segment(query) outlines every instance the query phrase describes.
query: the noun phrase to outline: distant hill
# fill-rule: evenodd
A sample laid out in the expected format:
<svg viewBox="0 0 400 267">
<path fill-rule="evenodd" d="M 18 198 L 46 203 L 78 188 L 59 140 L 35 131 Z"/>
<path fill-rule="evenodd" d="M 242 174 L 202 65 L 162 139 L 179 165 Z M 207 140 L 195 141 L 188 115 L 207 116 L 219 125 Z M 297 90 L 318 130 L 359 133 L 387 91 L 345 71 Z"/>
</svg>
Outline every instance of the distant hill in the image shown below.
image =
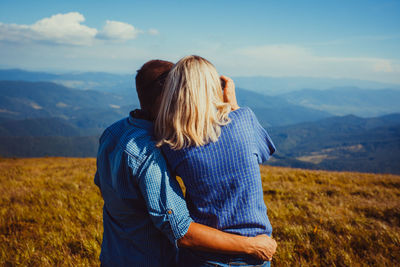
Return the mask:
<svg viewBox="0 0 400 267">
<path fill-rule="evenodd" d="M 42 72 L 38 72 L 28 71 L 17 69 L 1 69 L 0 72 L 0 80 L 7 80 L 28 81 L 46 81 L 55 79 L 59 76 L 58 75 L 50 73 Z"/>
<path fill-rule="evenodd" d="M 277 152 L 275 156 L 269 164 L 274 165 L 316 169 L 341 170 L 388 173 L 400 173 L 400 114 L 394 114 L 375 118 L 370 118 L 366 119 L 353 116 L 335 117 L 313 122 L 304 123 L 283 127 L 270 128 L 269 132 L 277 148 Z"/>
<path fill-rule="evenodd" d="M 17 81 L 29 81 L 33 82 L 42 81 L 48 81 L 63 85 L 68 87 L 86 90 L 91 89 L 109 92 L 135 92 L 134 75 L 124 75 L 101 72 L 78 72 L 57 74 L 44 72 L 36 72 L 17 69 L 0 69 L 0 80 Z"/>
<path fill-rule="evenodd" d="M 1 157 L 40 157 L 51 156 L 82 157 L 94 157 L 97 153 L 99 136 L 66 137 L 64 136 L 0 136 L 0 153 Z"/>
<path fill-rule="evenodd" d="M 71 89 L 54 83 L 46 82 L 1 81 L 0 82 L 0 117 L 14 120 L 55 117 L 63 119 L 78 128 L 91 134 L 97 134 L 110 124 L 115 121 L 128 115 L 129 111 L 139 106 L 137 98 L 129 98 L 105 92 L 100 92 L 92 90 L 81 90 Z"/>
<path fill-rule="evenodd" d="M 294 104 L 331 113 L 337 115 L 346 115 L 351 114 L 365 117 L 369 117 L 392 113 L 400 112 L 400 90 L 388 89 L 370 90 L 362 89 L 355 87 L 342 87 L 325 90 L 305 89 L 280 95 L 284 99 Z"/>
<path fill-rule="evenodd" d="M 328 78 L 324 77 L 320 78 L 314 77 L 277 77 L 255 76 L 249 77 L 234 77 L 233 79 L 238 87 L 246 88 L 256 92 L 268 95 L 279 95 L 285 93 L 296 91 L 306 88 L 310 88 L 314 89 L 323 90 L 340 87 L 355 87 L 367 89 L 380 89 L 385 88 L 400 89 L 400 84 L 381 83 L 381 82 L 370 81 L 351 79 Z"/>
<path fill-rule="evenodd" d="M 239 88 L 236 88 L 236 94 L 239 106 L 248 106 L 253 110 L 260 122 L 264 127 L 288 125 L 308 121 L 313 121 L 324 118 L 331 117 L 332 115 L 326 112 L 290 103 L 286 100 L 275 96 L 268 96 Z"/>
<path fill-rule="evenodd" d="M 9 114 L 18 113 L 24 116 L 25 110 L 29 110 L 31 118 L 36 114 L 41 116 L 46 115 L 53 115 L 63 114 L 67 112 L 73 112 L 84 109 L 92 109 L 90 108 L 103 109 L 112 108 L 117 109 L 122 106 L 127 105 L 138 105 L 138 99 L 128 99 L 115 94 L 91 90 L 78 90 L 69 88 L 64 86 L 49 82 L 36 82 L 14 81 L 0 81 L 0 104 L 2 108 L 7 110 Z M 6 114 L 7 112 L 2 112 Z"/>
<path fill-rule="evenodd" d="M 19 137 L 26 136 L 24 137 L 31 136 L 77 136 L 81 135 L 82 130 L 73 125 L 67 121 L 63 119 L 59 118 L 33 118 L 35 119 L 13 120 L 6 120 L 0 123 L 0 137 L 10 136 Z"/>
</svg>

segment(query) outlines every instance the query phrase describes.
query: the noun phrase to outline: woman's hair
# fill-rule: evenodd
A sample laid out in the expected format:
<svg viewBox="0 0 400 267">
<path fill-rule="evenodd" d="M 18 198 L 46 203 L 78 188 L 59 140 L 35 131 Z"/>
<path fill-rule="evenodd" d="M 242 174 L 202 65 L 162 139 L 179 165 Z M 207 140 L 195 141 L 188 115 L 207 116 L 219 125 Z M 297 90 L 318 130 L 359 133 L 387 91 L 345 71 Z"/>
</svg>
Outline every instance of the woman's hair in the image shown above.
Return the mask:
<svg viewBox="0 0 400 267">
<path fill-rule="evenodd" d="M 223 95 L 221 86 L 220 77 L 215 68 L 210 62 L 203 58 L 198 56 L 186 56 L 176 63 L 168 75 L 166 80 L 159 111 L 155 124 L 155 134 L 158 141 L 157 145 L 160 146 L 166 144 L 170 145 L 172 149 L 181 149 L 190 146 L 201 146 L 211 142 L 216 142 L 221 133 L 221 126 L 228 124 L 230 121 L 228 115 L 231 109 L 230 105 L 223 102 Z"/>
</svg>

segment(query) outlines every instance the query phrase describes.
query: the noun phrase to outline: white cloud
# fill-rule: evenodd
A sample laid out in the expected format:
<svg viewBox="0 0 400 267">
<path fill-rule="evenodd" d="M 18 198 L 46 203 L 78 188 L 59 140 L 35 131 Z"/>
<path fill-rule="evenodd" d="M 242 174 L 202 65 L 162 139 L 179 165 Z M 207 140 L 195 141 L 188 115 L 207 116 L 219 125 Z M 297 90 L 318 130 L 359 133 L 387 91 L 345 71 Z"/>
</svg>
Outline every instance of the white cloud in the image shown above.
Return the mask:
<svg viewBox="0 0 400 267">
<path fill-rule="evenodd" d="M 129 24 L 123 22 L 113 21 L 108 20 L 107 19 L 105 27 L 104 25 L 102 32 L 101 30 L 97 36 L 97 37 L 101 39 L 112 40 L 124 41 L 126 40 L 135 39 L 140 32 L 141 34 L 141 31 L 137 29 L 133 26 Z"/>
<path fill-rule="evenodd" d="M 70 13 L 53 15 L 49 18 L 42 19 L 31 25 L 4 24 L 0 22 L 0 40 L 16 42 L 45 42 L 58 44 L 77 45 L 89 45 L 93 43 L 94 38 L 97 34 L 97 30 L 81 24 L 85 20 L 84 16 L 76 12 L 72 12 Z"/>
<path fill-rule="evenodd" d="M 45 18 L 37 22 L 31 26 L 32 30 L 37 33 L 45 40 L 46 40 L 61 44 L 88 45 L 92 43 L 94 37 L 97 33 L 97 29 L 80 24 L 86 20 L 83 15 L 79 13 L 75 12 L 70 12 L 72 13 L 54 15 L 49 18 Z"/>
<path fill-rule="evenodd" d="M 148 32 L 150 35 L 158 35 L 159 33 L 160 32 L 156 29 L 152 28 L 153 29 L 149 29 Z"/>
<path fill-rule="evenodd" d="M 107 20 L 105 25 L 101 31 L 82 24 L 85 20 L 84 16 L 76 11 L 64 14 L 57 14 L 48 18 L 44 18 L 30 25 L 6 24 L 0 22 L 0 41 L 5 41 L 17 43 L 30 43 L 34 42 L 54 44 L 84 46 L 89 46 L 95 43 L 99 39 L 105 41 L 109 40 L 116 41 L 125 41 L 135 39 L 142 31 L 127 23 Z M 156 30 L 148 31 L 149 34 L 154 35 Z"/>
</svg>

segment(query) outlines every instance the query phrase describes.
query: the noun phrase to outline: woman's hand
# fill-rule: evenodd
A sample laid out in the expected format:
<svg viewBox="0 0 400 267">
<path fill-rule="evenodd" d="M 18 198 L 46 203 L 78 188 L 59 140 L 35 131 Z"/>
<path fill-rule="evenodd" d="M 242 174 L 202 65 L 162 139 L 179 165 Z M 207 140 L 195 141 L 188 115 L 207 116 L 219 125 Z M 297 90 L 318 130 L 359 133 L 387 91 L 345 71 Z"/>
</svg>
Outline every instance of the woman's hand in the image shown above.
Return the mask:
<svg viewBox="0 0 400 267">
<path fill-rule="evenodd" d="M 223 75 L 219 78 L 225 82 L 225 87 L 221 89 L 223 89 L 223 98 L 225 103 L 229 103 L 231 106 L 232 110 L 236 110 L 240 108 L 239 107 L 237 103 L 235 91 L 235 85 L 232 79 L 226 76 Z"/>
<path fill-rule="evenodd" d="M 252 255 L 262 260 L 269 261 L 273 260 L 272 259 L 273 254 L 274 255 L 276 251 L 277 245 L 276 241 L 272 238 L 266 235 L 259 235 L 255 237 L 249 237 L 249 241 L 250 245 L 248 254 Z"/>
</svg>

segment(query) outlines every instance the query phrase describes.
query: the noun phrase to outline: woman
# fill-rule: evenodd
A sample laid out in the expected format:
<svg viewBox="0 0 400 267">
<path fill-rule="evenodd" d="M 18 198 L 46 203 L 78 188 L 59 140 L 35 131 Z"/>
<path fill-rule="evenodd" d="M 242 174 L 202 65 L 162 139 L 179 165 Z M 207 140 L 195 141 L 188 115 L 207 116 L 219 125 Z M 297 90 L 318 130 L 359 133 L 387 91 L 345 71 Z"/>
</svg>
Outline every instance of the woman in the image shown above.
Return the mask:
<svg viewBox="0 0 400 267">
<path fill-rule="evenodd" d="M 191 216 L 196 222 L 208 225 L 227 232 L 248 236 L 263 234 L 271 235 L 272 230 L 264 201 L 259 164 L 267 160 L 275 148 L 266 131 L 261 127 L 252 111 L 248 108 L 239 108 L 236 102 L 233 81 L 226 77 L 221 77 L 226 84 L 223 92 L 221 85 L 220 77 L 212 64 L 200 56 L 187 56 L 180 60 L 170 72 L 167 78 L 161 102 L 160 110 L 155 123 L 155 134 L 172 170 L 183 179 L 186 187 L 186 200 Z M 245 264 L 252 266 L 269 266 L 269 261 L 265 263 L 245 255 L 236 256 L 197 252 L 181 248 L 179 255 L 179 265 L 185 266 L 225 266 L 230 263 Z"/>
</svg>

